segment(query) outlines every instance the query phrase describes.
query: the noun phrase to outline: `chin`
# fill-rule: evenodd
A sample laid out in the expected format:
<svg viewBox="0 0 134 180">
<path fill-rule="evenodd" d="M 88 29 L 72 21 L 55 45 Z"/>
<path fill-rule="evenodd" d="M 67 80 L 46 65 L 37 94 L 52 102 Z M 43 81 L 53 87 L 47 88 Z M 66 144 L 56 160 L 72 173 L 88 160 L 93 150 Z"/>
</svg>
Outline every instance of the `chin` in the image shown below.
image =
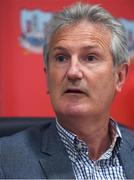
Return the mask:
<svg viewBox="0 0 134 180">
<path fill-rule="evenodd" d="M 88 111 L 89 113 L 89 109 L 87 112 L 86 109 L 82 106 L 68 106 L 65 108 L 62 107 L 60 113 L 61 114 L 65 116 L 75 116 L 73 117 L 81 116 L 85 115 Z"/>
</svg>

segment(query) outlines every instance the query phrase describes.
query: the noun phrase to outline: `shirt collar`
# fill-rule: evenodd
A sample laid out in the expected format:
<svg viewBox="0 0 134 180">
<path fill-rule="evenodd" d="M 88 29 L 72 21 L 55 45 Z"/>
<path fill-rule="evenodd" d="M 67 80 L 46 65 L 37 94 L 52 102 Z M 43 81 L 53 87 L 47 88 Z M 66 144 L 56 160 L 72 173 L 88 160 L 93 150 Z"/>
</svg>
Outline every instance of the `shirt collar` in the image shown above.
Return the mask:
<svg viewBox="0 0 134 180">
<path fill-rule="evenodd" d="M 75 145 L 75 140 L 77 137 L 76 135 L 68 130 L 67 130 L 61 126 L 59 122 L 56 120 L 56 125 L 58 133 L 61 139 L 61 140 L 65 146 L 65 147 L 70 159 L 73 161 L 75 161 L 75 160 L 77 156 L 77 151 Z"/>
<path fill-rule="evenodd" d="M 58 133 L 61 139 L 65 146 L 70 158 L 74 160 L 75 159 L 76 159 L 78 154 L 80 151 L 84 153 L 86 155 L 88 155 L 88 149 L 86 143 L 83 141 L 78 139 L 76 135 L 68 130 L 64 128 L 63 127 L 56 119 L 56 125 Z M 114 154 L 118 153 L 122 139 L 121 131 L 120 130 L 117 123 L 114 120 L 110 119 L 110 133 L 112 137 L 112 143 L 109 149 L 102 155 L 100 159 L 107 159 L 111 157 L 113 152 L 113 154 Z"/>
</svg>

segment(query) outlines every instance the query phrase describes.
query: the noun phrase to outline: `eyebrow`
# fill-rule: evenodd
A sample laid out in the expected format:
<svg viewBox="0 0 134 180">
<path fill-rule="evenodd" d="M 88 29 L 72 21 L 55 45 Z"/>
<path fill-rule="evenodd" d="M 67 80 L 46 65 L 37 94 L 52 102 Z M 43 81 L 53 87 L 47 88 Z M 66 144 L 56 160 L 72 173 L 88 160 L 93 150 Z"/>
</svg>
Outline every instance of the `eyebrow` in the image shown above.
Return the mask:
<svg viewBox="0 0 134 180">
<path fill-rule="evenodd" d="M 87 50 L 99 48 L 99 46 L 97 45 L 91 45 L 93 46 L 88 45 L 88 46 L 81 47 L 80 49 L 85 50 Z M 57 47 L 52 48 L 52 50 L 60 50 L 64 51 L 65 50 L 66 51 L 70 48 L 66 48 L 61 46 L 57 46 Z"/>
<path fill-rule="evenodd" d="M 99 48 L 99 46 L 97 45 L 93 45 L 91 46 L 90 45 L 82 47 L 83 50 L 87 50 Z"/>
<path fill-rule="evenodd" d="M 68 49 L 61 46 L 57 46 L 57 47 L 52 48 L 52 50 L 66 50 Z"/>
</svg>

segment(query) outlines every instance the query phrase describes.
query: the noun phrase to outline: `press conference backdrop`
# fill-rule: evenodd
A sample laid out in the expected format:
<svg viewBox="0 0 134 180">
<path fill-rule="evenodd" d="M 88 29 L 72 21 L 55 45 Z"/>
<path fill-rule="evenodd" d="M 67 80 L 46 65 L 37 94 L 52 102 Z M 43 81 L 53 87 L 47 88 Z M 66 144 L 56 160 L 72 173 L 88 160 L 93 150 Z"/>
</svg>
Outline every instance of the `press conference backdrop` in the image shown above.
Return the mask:
<svg viewBox="0 0 134 180">
<path fill-rule="evenodd" d="M 45 74 L 43 70 L 43 63 L 42 48 L 45 41 L 45 33 L 48 28 L 50 19 L 55 12 L 57 12 L 65 6 L 72 4 L 76 0 L 1 0 L 0 3 L 0 117 L 53 117 L 54 115 L 49 98 L 47 93 Z M 97 3 L 108 10 L 124 24 L 129 43 L 129 49 L 132 61 L 128 75 L 126 84 L 124 87 L 122 92 L 118 94 L 113 104 L 111 111 L 111 115 L 120 122 L 134 129 L 134 65 L 133 61 L 134 53 L 134 0 L 89 0 L 84 1 L 92 4 Z"/>
</svg>

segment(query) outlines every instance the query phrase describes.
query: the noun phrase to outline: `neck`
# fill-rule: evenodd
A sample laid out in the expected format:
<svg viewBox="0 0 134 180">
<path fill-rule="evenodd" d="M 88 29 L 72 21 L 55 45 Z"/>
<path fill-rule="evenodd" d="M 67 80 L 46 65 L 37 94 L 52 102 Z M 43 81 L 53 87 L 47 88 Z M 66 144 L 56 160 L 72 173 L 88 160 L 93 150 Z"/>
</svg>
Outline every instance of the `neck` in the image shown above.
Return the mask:
<svg viewBox="0 0 134 180">
<path fill-rule="evenodd" d="M 58 118 L 59 121 L 62 126 L 77 135 L 78 138 L 84 141 L 87 145 L 90 153 L 89 152 L 89 157 L 93 160 L 97 160 L 109 147 L 111 143 L 111 140 L 109 132 L 109 117 L 107 116 L 103 118 L 95 118 L 91 117 L 87 119 L 83 118 L 67 119 Z"/>
</svg>

